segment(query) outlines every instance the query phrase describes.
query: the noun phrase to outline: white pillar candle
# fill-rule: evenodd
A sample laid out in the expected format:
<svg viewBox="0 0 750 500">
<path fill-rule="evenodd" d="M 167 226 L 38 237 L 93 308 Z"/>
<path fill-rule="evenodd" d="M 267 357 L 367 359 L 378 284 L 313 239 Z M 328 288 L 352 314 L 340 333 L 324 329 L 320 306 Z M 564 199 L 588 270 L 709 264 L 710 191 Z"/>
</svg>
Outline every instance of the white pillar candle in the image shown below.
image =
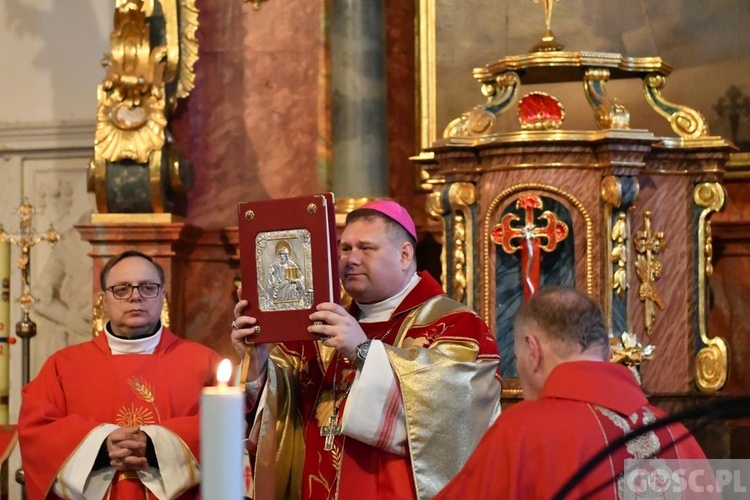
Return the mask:
<svg viewBox="0 0 750 500">
<path fill-rule="evenodd" d="M 232 367 L 230 360 L 224 359 L 219 367 L 217 375 L 218 386 L 203 388 L 201 399 L 201 499 L 206 500 L 239 500 L 244 497 L 243 450 L 245 419 L 244 421 L 245 402 L 242 388 L 229 386 L 228 381 L 231 376 Z"/>
</svg>

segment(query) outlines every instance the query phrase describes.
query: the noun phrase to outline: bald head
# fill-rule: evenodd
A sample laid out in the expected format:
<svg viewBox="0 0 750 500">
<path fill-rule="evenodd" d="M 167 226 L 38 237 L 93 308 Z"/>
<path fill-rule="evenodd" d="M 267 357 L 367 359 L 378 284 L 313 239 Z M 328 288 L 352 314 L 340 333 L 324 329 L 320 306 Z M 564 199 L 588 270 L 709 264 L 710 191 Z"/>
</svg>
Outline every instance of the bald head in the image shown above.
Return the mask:
<svg viewBox="0 0 750 500">
<path fill-rule="evenodd" d="M 544 337 L 561 358 L 574 357 L 583 353 L 605 360 L 609 360 L 609 339 L 602 311 L 598 303 L 586 294 L 572 287 L 549 287 L 541 290 L 519 308 L 514 321 L 514 329 L 517 334 L 535 333 Z"/>
</svg>

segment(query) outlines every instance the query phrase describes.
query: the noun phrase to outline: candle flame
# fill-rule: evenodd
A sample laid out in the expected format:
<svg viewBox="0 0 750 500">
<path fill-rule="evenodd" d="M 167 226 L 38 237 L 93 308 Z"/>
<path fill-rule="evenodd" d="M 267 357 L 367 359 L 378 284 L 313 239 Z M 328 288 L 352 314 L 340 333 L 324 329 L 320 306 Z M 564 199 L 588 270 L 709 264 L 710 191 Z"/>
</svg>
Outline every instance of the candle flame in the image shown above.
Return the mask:
<svg viewBox="0 0 750 500">
<path fill-rule="evenodd" d="M 217 370 L 217 380 L 219 384 L 227 384 L 231 376 L 232 369 L 232 365 L 230 359 L 223 359 L 220 364 Z"/>
</svg>

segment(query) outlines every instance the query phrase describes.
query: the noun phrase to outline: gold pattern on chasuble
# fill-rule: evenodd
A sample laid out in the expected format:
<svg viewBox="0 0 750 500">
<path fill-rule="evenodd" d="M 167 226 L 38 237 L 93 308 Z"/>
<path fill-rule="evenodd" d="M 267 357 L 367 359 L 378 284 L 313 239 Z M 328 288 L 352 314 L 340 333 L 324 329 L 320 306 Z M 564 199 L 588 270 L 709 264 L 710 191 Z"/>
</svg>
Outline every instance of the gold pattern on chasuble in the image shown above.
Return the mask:
<svg viewBox="0 0 750 500">
<path fill-rule="evenodd" d="M 131 377 L 126 381 L 138 398 L 150 404 L 153 410 L 143 406 L 136 406 L 135 402 L 129 405 L 124 405 L 117 411 L 116 420 L 116 424 L 123 427 L 127 427 L 154 424 L 161 421 L 158 409 L 155 404 L 155 393 L 150 384 L 141 377 Z"/>
<path fill-rule="evenodd" d="M 661 448 L 661 444 L 657 435 L 652 430 L 626 443 L 626 448 L 628 453 L 635 459 L 644 459 L 656 456 Z M 595 409 L 608 419 L 625 434 L 631 432 L 631 426 L 626 419 L 615 412 L 606 408 L 594 405 Z M 647 408 L 643 408 L 642 426 L 648 425 L 656 421 L 655 415 Z M 635 425 L 638 420 L 638 414 L 634 413 L 629 417 L 631 422 Z"/>
<path fill-rule="evenodd" d="M 308 491 L 312 492 L 314 483 L 319 484 L 326 492 L 325 498 L 334 498 L 336 479 L 341 466 L 343 454 L 342 449 L 336 444 L 334 444 L 333 449 L 329 452 L 336 475 L 329 481 L 321 469 L 322 462 L 324 459 L 323 453 L 318 452 L 318 471 L 314 474 L 309 474 L 307 477 L 308 486 L 307 484 Z"/>
<path fill-rule="evenodd" d="M 429 329 L 422 335 L 416 338 L 412 337 L 405 337 L 401 345 L 405 348 L 416 347 L 427 347 L 443 336 L 450 327 L 443 322 L 440 322 Z"/>
</svg>

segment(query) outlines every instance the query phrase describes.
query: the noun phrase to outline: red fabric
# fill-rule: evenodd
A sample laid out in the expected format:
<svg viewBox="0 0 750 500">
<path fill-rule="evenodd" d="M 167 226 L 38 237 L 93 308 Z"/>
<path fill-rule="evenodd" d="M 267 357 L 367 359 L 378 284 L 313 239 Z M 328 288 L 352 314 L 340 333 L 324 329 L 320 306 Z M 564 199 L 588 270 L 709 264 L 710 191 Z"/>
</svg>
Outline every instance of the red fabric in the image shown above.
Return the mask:
<svg viewBox="0 0 750 500">
<path fill-rule="evenodd" d="M 631 429 L 643 426 L 644 415 L 653 414 L 656 419 L 666 416 L 661 410 L 649 404 L 629 370 L 623 366 L 605 362 L 580 361 L 563 363 L 552 371 L 538 400 L 518 403 L 502 413 L 486 434 L 458 476 L 438 495 L 435 499 L 476 498 L 552 498 L 583 464 L 624 433 L 607 414 L 607 409 L 626 419 Z M 591 498 L 617 498 L 616 484 L 610 480 L 623 471 L 625 458 L 634 458 L 624 446 L 605 460 L 569 494 L 568 498 L 582 498 L 603 483 L 610 483 Z M 680 441 L 689 431 L 678 423 L 656 431 L 660 448 L 659 459 L 706 459 L 703 451 L 692 436 Z M 635 413 L 636 422 L 629 420 Z"/>
<path fill-rule="evenodd" d="M 302 499 L 333 498 L 338 490 L 338 498 L 363 500 L 416 498 L 416 490 L 409 456 L 402 457 L 344 436 L 336 436 L 333 450 L 326 452 L 315 414 L 318 397 L 330 397 L 333 381 L 335 362 L 330 363 L 326 372 L 322 372 L 323 365 L 315 343 L 287 343 L 282 347 L 290 353 L 300 357 L 307 368 L 300 370 L 300 402 L 301 418 L 305 426 L 305 457 L 302 486 Z M 422 338 L 424 348 L 439 340 L 453 339 L 470 340 L 479 344 L 479 358 L 498 358 L 497 347 L 485 323 L 474 313 L 463 311 L 448 314 L 435 323 L 410 329 L 407 336 L 411 338 Z M 368 338 L 380 338 L 390 329 L 383 342 L 392 345 L 398 333 L 399 328 L 409 312 L 430 298 L 444 293 L 440 284 L 426 272 L 422 272 L 420 281 L 396 309 L 388 321 L 360 324 Z M 341 357 L 336 375 L 338 399 L 355 375 L 355 368 Z M 349 312 L 356 318 L 359 313 L 355 302 Z M 340 462 L 341 466 L 338 475 L 336 467 Z M 341 407 L 339 417 L 344 413 Z"/>
<path fill-rule="evenodd" d="M 203 345 L 182 340 L 164 327 L 160 342 L 153 354 L 111 355 L 103 332 L 91 341 L 66 348 L 52 355 L 45 363 L 37 377 L 22 389 L 23 400 L 19 416 L 19 439 L 28 499 L 57 498 L 50 491 L 59 470 L 84 438 L 100 424 L 133 425 L 158 424 L 171 430 L 179 436 L 199 461 L 199 407 L 201 388 L 214 384 L 219 355 Z M 144 385 L 139 393 L 128 383 L 139 379 Z M 193 498 L 197 493 L 196 487 L 182 498 Z"/>
</svg>

